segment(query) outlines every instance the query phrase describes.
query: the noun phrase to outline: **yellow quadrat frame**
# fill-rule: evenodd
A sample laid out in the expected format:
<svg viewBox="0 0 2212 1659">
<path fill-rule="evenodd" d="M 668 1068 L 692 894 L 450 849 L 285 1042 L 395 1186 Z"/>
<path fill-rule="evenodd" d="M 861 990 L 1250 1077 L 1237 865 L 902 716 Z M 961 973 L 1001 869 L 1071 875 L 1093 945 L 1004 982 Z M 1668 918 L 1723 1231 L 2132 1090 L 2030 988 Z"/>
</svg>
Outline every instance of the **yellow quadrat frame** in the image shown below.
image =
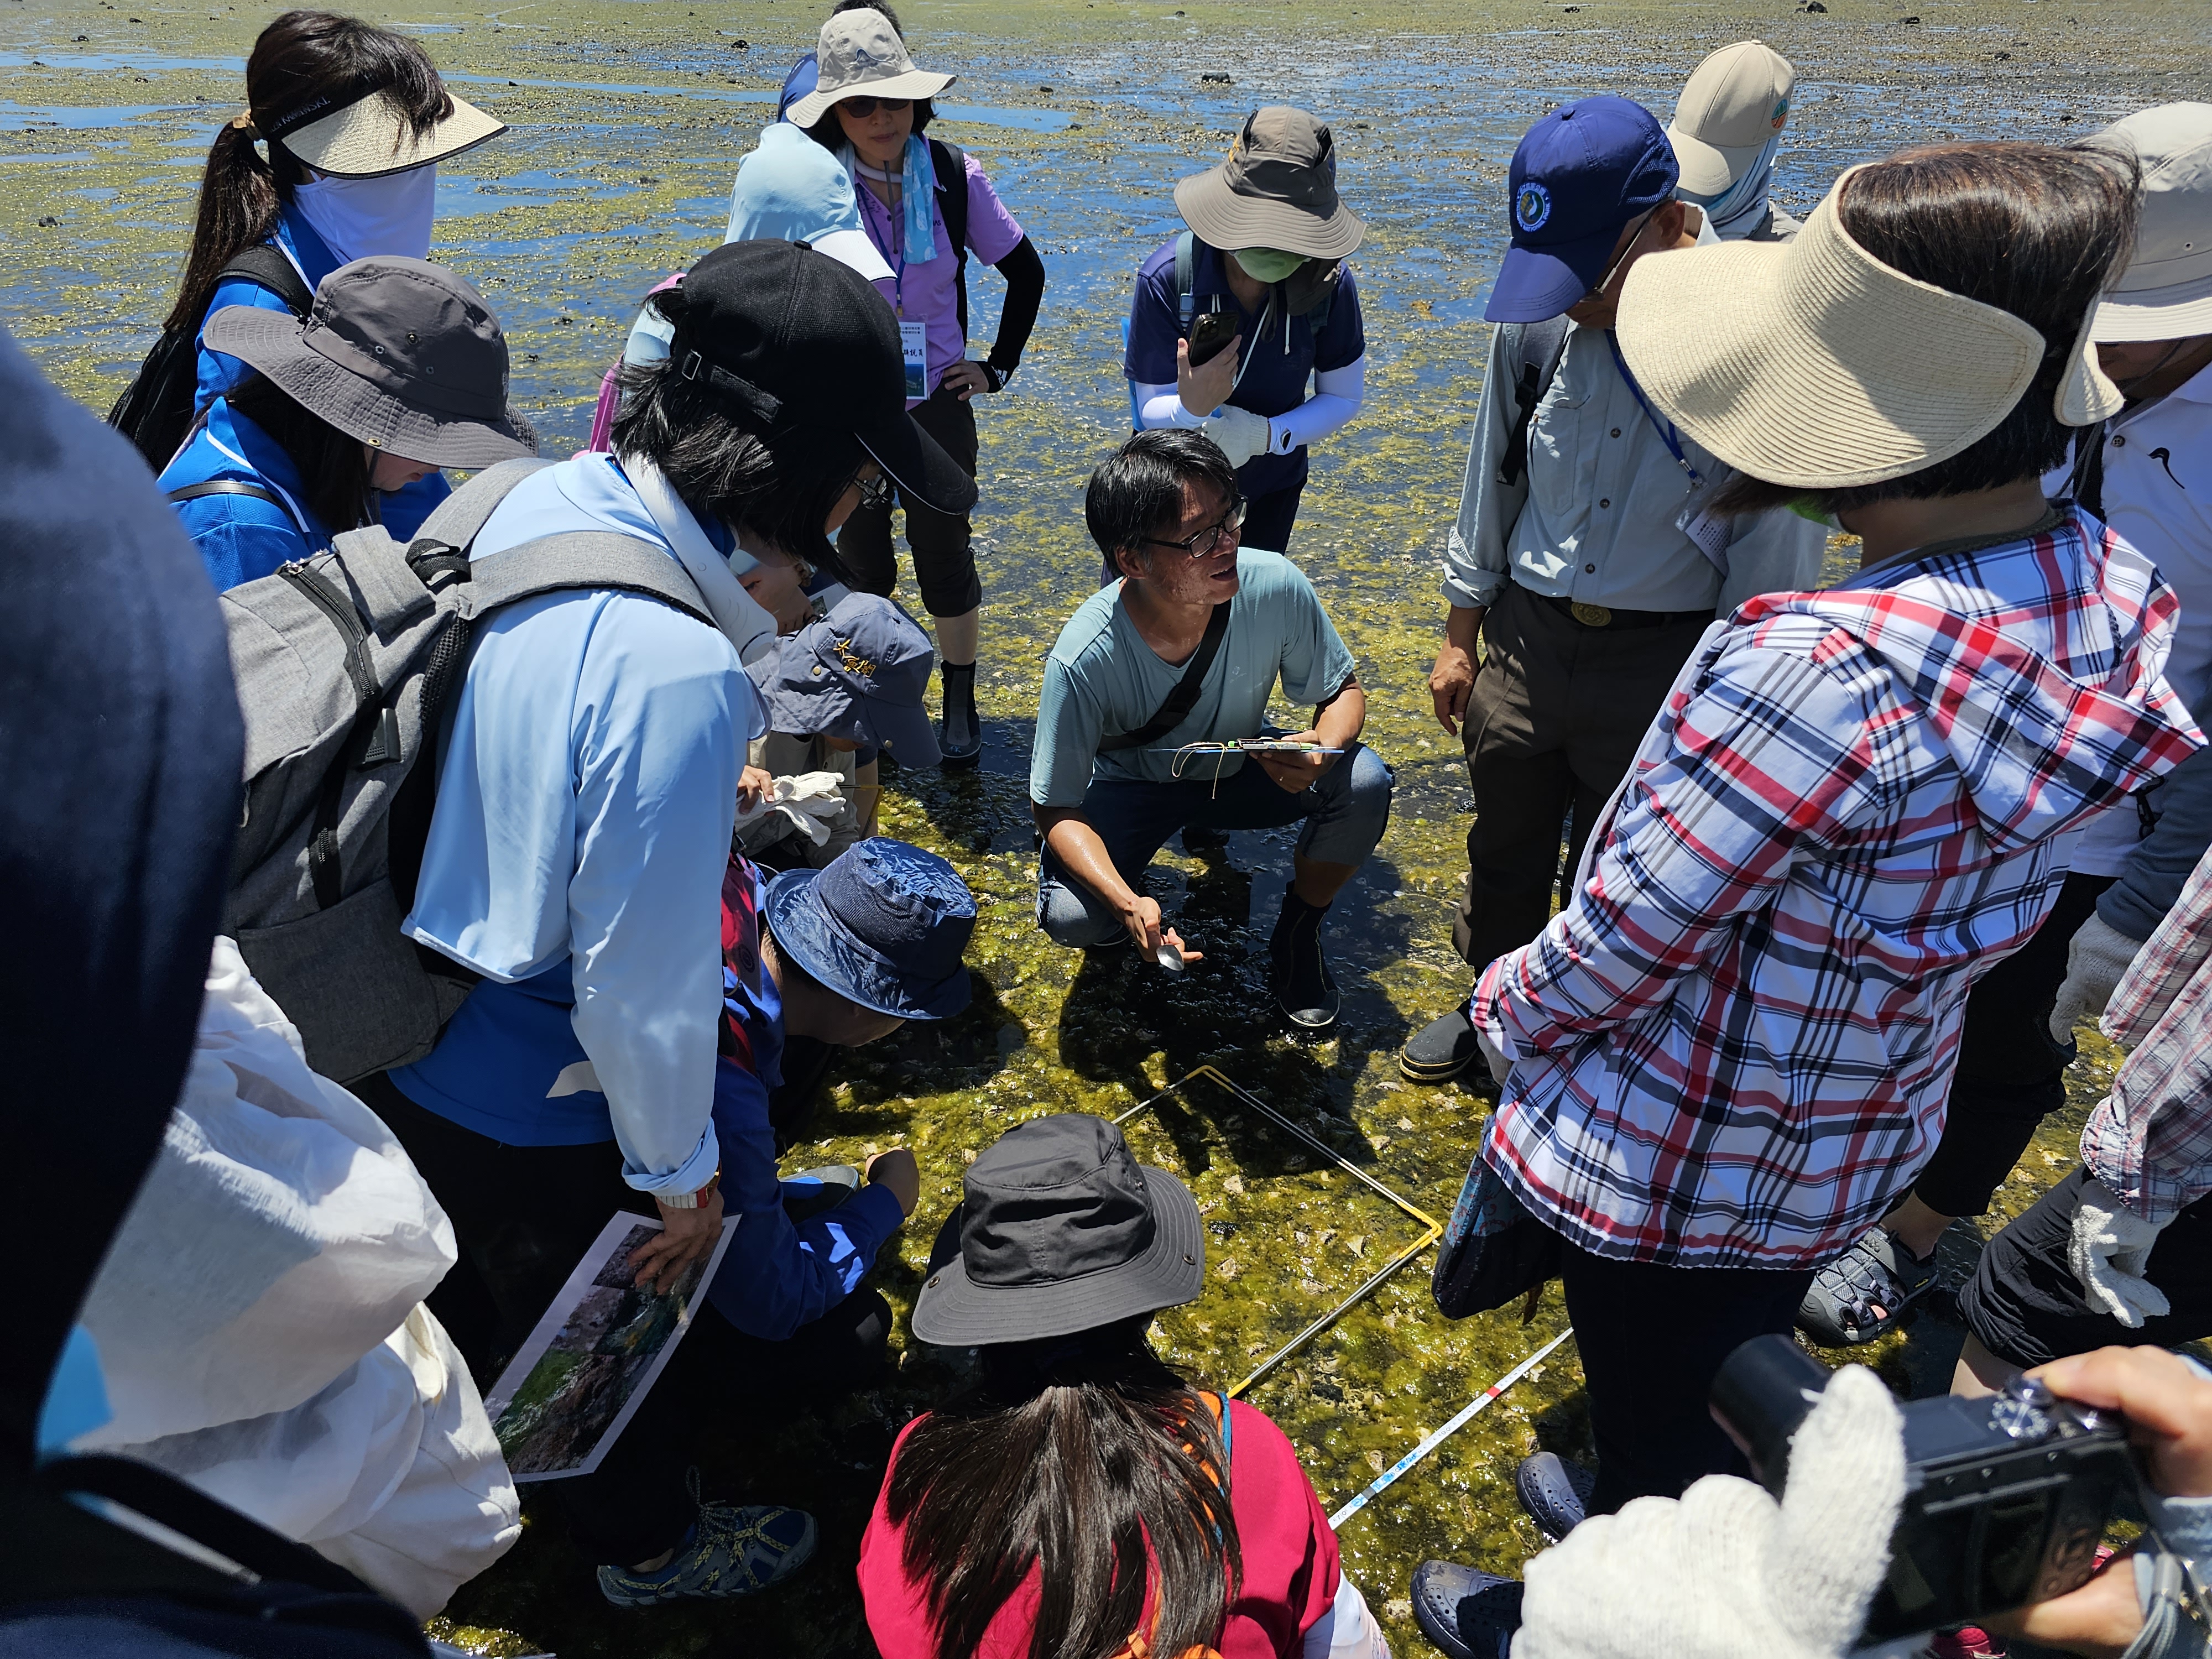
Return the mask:
<svg viewBox="0 0 2212 1659">
<path fill-rule="evenodd" d="M 1210 1065 L 1204 1064 L 1114 1118 L 1117 1126 L 1200 1079 L 1213 1083 L 1237 1101 L 1354 1178 L 1419 1224 L 1421 1236 L 1332 1309 L 1311 1322 L 1226 1392 L 1231 1397 L 1240 1397 L 1294 1353 L 1307 1346 L 1441 1237 L 1444 1228 L 1428 1214 L 1364 1171 L 1276 1109 Z"/>
</svg>

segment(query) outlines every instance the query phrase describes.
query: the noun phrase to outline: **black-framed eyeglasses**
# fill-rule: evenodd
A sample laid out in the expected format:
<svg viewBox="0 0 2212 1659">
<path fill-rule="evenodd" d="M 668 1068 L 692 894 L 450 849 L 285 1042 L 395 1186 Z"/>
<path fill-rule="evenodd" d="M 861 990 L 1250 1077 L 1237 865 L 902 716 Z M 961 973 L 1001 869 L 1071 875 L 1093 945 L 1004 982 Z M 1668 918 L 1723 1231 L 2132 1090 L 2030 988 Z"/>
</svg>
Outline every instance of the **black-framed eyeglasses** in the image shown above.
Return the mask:
<svg viewBox="0 0 2212 1659">
<path fill-rule="evenodd" d="M 879 108 L 888 113 L 895 114 L 910 108 L 912 100 L 905 99 L 881 98 L 872 96 L 857 96 L 841 100 L 843 108 L 858 118 L 866 118 L 875 114 Z"/>
<path fill-rule="evenodd" d="M 1598 281 L 1585 295 L 1581 303 L 1590 303 L 1599 300 L 1624 261 L 1633 252 L 1642 236 L 1657 211 L 1656 208 L 1648 211 L 1638 223 L 1633 233 Z"/>
<path fill-rule="evenodd" d="M 1238 536 L 1249 504 L 1241 494 L 1235 496 L 1224 517 L 1186 539 L 1176 540 L 1149 537 L 1140 538 L 1146 544 L 1179 549 L 1191 558 L 1203 558 L 1216 553 L 1224 538 L 1233 540 Z"/>
</svg>

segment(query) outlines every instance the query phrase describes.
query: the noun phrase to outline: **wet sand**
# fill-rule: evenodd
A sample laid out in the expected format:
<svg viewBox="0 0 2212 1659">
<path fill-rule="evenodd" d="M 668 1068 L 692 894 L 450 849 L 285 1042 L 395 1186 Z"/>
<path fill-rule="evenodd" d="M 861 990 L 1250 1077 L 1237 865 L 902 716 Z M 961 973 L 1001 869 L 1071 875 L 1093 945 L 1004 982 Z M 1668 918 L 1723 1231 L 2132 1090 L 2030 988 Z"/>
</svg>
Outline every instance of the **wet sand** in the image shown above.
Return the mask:
<svg viewBox="0 0 2212 1659">
<path fill-rule="evenodd" d="M 1447 936 L 1468 799 L 1457 744 L 1430 717 L 1425 683 L 1442 611 L 1433 568 L 1456 497 L 1486 336 L 1479 312 L 1505 231 L 1504 173 L 1517 134 L 1554 101 L 1600 90 L 1637 95 L 1662 113 L 1705 51 L 1755 33 L 1794 59 L 1802 78 L 1776 195 L 1802 214 L 1844 166 L 1927 137 L 2071 137 L 2144 105 L 2205 94 L 2212 40 L 2205 7 L 2110 0 L 1830 0 L 1825 15 L 1772 5 L 1280 4 L 1213 0 L 943 1 L 902 8 L 921 62 L 960 72 L 938 131 L 976 153 L 1045 256 L 1051 287 L 1020 377 L 982 410 L 985 768 L 967 776 L 894 775 L 884 826 L 953 859 L 980 896 L 974 1008 L 943 1029 L 913 1030 L 840 1069 L 793 1162 L 830 1163 L 907 1140 L 923 1162 L 923 1212 L 885 1253 L 878 1278 L 902 1316 L 967 1159 L 1024 1116 L 1071 1109 L 1119 1115 L 1201 1064 L 1218 1066 L 1431 1216 L 1446 1215 L 1487 1111 L 1480 1093 L 1402 1084 L 1396 1047 L 1467 988 Z M 1332 1041 L 1296 1043 L 1270 1030 L 1264 945 L 1289 867 L 1289 835 L 1237 835 L 1225 854 L 1163 854 L 1152 884 L 1207 961 L 1179 979 L 1124 959 L 1086 967 L 1036 934 L 1025 768 L 1041 657 L 1097 569 L 1079 514 L 1082 480 L 1127 428 L 1118 334 L 1133 267 L 1177 229 L 1170 185 L 1219 156 L 1245 110 L 1276 100 L 1316 108 L 1334 125 L 1345 193 L 1372 228 L 1357 258 L 1370 340 L 1367 410 L 1317 455 L 1291 555 L 1316 580 L 1370 690 L 1369 742 L 1397 769 L 1397 808 L 1384 846 L 1332 913 L 1330 943 L 1347 1006 Z M 372 14 L 417 32 L 459 90 L 514 128 L 444 171 L 437 254 L 479 283 L 509 331 L 516 400 L 560 453 L 582 441 L 598 381 L 644 289 L 719 241 L 732 173 L 820 13 L 789 0 L 718 7 L 669 0 L 551 1 L 477 14 L 409 5 Z M 168 306 L 208 138 L 239 106 L 243 56 L 266 10 L 0 0 L 0 264 L 7 326 L 64 388 L 102 410 L 121 388 Z M 606 1655 L 866 1654 L 849 1572 L 892 1432 L 956 1379 L 957 1360 L 908 1342 L 892 1385 L 818 1415 L 762 1421 L 738 1377 L 702 1462 L 709 1497 L 805 1504 L 823 1525 L 816 1564 L 769 1598 L 636 1613 L 607 1607 L 553 1518 L 455 1600 L 456 1637 L 486 1651 Z M 1202 1083 L 1132 1120 L 1139 1155 L 1186 1173 L 1207 1212 L 1209 1294 L 1160 1322 L 1176 1358 L 1210 1382 L 1229 1385 L 1419 1236 L 1405 1215 Z M 1562 1326 L 1556 1290 L 1524 1328 L 1515 1311 L 1449 1323 L 1433 1310 L 1424 1255 L 1251 1392 L 1294 1437 L 1332 1509 Z M 1401 1656 L 1426 1651 L 1404 1598 L 1414 1563 L 1440 1553 L 1511 1573 L 1540 1542 L 1511 1498 L 1512 1464 L 1538 1445 L 1574 1454 L 1588 1434 L 1571 1343 L 1346 1528 L 1344 1556 Z M 2116 1056 L 2087 1033 L 2069 1112 L 2048 1122 L 1990 1214 L 1946 1243 L 1947 1284 L 1968 1271 L 1976 1243 L 2062 1174 Z M 1899 1388 L 1940 1390 L 1961 1336 L 1940 1291 L 1915 1325 L 1868 1353 Z M 978 354 L 996 324 L 998 279 L 970 268 Z"/>
</svg>

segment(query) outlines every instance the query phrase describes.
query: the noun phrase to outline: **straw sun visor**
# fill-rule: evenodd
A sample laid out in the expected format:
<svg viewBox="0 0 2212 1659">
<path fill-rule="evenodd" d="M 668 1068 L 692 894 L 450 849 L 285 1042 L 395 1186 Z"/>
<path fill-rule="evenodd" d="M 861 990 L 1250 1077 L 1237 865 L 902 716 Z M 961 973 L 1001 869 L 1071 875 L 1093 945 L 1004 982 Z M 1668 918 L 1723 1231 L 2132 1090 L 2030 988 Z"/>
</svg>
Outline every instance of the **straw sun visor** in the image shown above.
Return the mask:
<svg viewBox="0 0 2212 1659">
<path fill-rule="evenodd" d="M 396 102 L 380 90 L 346 105 L 305 125 L 283 134 L 280 141 L 295 158 L 317 172 L 339 178 L 376 178 L 451 159 L 507 131 L 505 123 L 455 96 L 451 114 L 418 135 Z"/>
<path fill-rule="evenodd" d="M 2042 334 L 2013 314 L 1904 275 L 1869 255 L 1843 228 L 1835 207 L 1848 172 L 1818 207 L 1796 240 L 1782 245 L 1737 242 L 1666 253 L 1637 261 L 1626 283 L 1616 329 L 1620 348 L 1644 392 L 1675 423 L 1729 466 L 1768 483 L 1809 489 L 1847 489 L 1905 476 L 1957 455 L 1998 427 L 2033 383 L 2045 350 Z M 2097 366 L 2085 325 L 2054 404 L 2066 424 L 2085 425 L 2118 412 L 2122 397 Z"/>
</svg>

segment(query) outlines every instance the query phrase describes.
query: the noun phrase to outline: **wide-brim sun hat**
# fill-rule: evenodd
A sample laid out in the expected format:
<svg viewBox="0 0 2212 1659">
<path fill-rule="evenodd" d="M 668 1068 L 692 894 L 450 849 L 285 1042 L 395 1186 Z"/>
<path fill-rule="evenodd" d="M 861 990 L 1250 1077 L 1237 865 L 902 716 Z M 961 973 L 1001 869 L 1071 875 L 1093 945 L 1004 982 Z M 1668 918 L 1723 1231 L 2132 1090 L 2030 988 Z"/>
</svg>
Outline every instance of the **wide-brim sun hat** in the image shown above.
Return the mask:
<svg viewBox="0 0 2212 1659">
<path fill-rule="evenodd" d="M 817 77 L 814 89 L 790 104 L 785 118 L 798 127 L 811 127 L 836 102 L 858 95 L 913 101 L 933 98 L 956 82 L 956 76 L 916 70 L 904 44 L 887 17 L 874 9 L 860 9 L 835 14 L 821 27 L 816 54 Z"/>
<path fill-rule="evenodd" d="M 2212 102 L 2177 102 L 2136 112 L 2103 131 L 2094 142 L 2131 149 L 2142 167 L 2142 204 L 2136 240 L 2130 263 L 2098 307 L 2090 328 L 2094 341 L 2116 343 L 2179 339 L 2212 331 Z"/>
<path fill-rule="evenodd" d="M 2047 349 L 2039 331 L 2011 313 L 1895 271 L 1859 246 L 1842 225 L 1837 205 L 1857 168 L 1844 173 L 1794 240 L 1779 245 L 1740 242 L 1672 252 L 1637 262 L 1626 282 L 1615 331 L 1621 351 L 1642 390 L 1671 421 L 1729 466 L 1767 483 L 1817 491 L 1853 488 L 1909 475 L 1959 454 L 2001 424 L 2033 381 Z M 2082 427 L 2119 412 L 2122 396 L 2097 365 L 2085 321 L 2053 404 L 2063 423 Z"/>
<path fill-rule="evenodd" d="M 1195 1300 L 1204 1290 L 1204 1232 L 1197 1204 L 1188 1188 L 1173 1173 L 1137 1164 L 1117 1127 L 1085 1114 L 1058 1114 L 1019 1124 L 978 1157 L 966 1171 L 958 1218 L 959 1255 L 930 1273 L 915 1300 L 910 1322 L 916 1339 L 941 1347 L 981 1346 L 1067 1336 Z"/>
<path fill-rule="evenodd" d="M 1333 139 L 1328 128 L 1307 112 L 1287 106 L 1263 106 L 1249 116 L 1225 160 L 1210 170 L 1180 179 L 1173 189 L 1176 205 L 1187 224 L 1205 243 L 1224 251 L 1261 247 L 1324 260 L 1345 258 L 1358 248 L 1364 236 L 1365 222 L 1341 201 L 1337 191 Z"/>
<path fill-rule="evenodd" d="M 295 158 L 318 172 L 338 178 L 371 178 L 400 172 L 453 158 L 507 131 L 507 125 L 451 93 L 452 112 L 419 134 L 399 104 L 385 90 L 349 88 L 346 93 L 321 99 L 270 119 L 259 131 L 264 139 L 283 144 Z"/>
<path fill-rule="evenodd" d="M 377 255 L 347 264 L 323 279 L 307 317 L 249 307 L 228 307 L 210 316 L 203 337 L 210 348 L 241 359 L 310 411 L 339 430 L 380 450 L 435 466 L 474 469 L 537 451 L 536 434 L 507 408 L 508 353 L 498 323 L 479 294 L 458 274 L 427 261 Z"/>
<path fill-rule="evenodd" d="M 910 1020 L 945 1020 L 965 1009 L 972 990 L 962 957 L 974 928 L 976 911 L 972 894 L 946 860 L 903 842 L 877 836 L 858 842 L 820 871 L 801 869 L 780 873 L 768 885 L 764 908 L 775 947 L 826 988 L 872 1012 Z"/>
</svg>

